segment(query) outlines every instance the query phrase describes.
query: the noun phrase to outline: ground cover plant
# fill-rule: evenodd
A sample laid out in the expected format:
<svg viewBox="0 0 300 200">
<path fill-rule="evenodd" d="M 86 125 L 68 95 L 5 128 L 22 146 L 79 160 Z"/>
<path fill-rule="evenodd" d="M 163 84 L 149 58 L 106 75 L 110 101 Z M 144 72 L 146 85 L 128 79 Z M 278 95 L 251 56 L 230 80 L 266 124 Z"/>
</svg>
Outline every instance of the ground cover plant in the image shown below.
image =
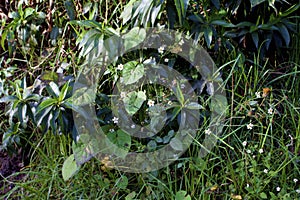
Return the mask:
<svg viewBox="0 0 300 200">
<path fill-rule="evenodd" d="M 169 199 L 300 199 L 300 105 L 299 18 L 298 14 L 300 5 L 298 1 L 262 0 L 233 1 L 229 0 L 189 0 L 74 1 L 5 1 L 0 4 L 1 33 L 0 80 L 0 137 L 0 199 Z M 108 141 L 119 149 L 117 154 L 122 157 L 130 152 L 140 153 L 157 151 L 168 144 L 176 151 L 181 151 L 185 145 L 176 135 L 182 123 L 192 121 L 194 110 L 198 112 L 200 122 L 192 142 L 183 154 L 172 163 L 160 169 L 143 173 L 131 173 L 113 168 L 113 155 L 91 156 L 102 139 L 90 141 L 88 134 L 81 134 L 75 119 L 79 115 L 98 123 Z M 212 81 L 198 72 L 196 67 L 179 55 L 185 48 L 190 40 L 194 45 L 202 46 L 215 63 L 226 94 L 222 134 L 216 136 L 216 144 L 207 156 L 198 156 L 204 139 L 215 134 L 210 128 L 211 112 L 211 97 L 214 92 Z M 126 51 L 141 43 L 148 36 L 142 31 L 153 27 L 157 30 L 173 29 L 178 37 L 173 40 L 163 36 L 163 41 L 172 41 L 171 49 L 161 43 L 155 48 L 142 48 Z M 187 101 L 185 83 L 174 77 L 169 87 L 155 83 L 157 77 L 167 77 L 161 66 L 156 70 L 149 65 L 165 65 L 171 70 L 176 70 L 191 86 L 196 95 L 194 103 Z M 85 77 L 94 68 L 87 68 L 95 62 L 99 65 L 104 61 L 95 59 L 105 51 L 107 56 L 112 62 L 104 68 L 95 88 L 87 89 L 93 80 Z M 149 131 L 146 138 L 133 137 L 130 132 L 141 126 L 147 130 L 158 130 L 163 121 L 165 126 L 154 135 Z M 90 105 L 95 111 L 95 119 L 90 119 L 87 112 Z M 111 38 L 125 38 L 122 50 L 118 41 Z M 127 127 L 122 127 L 122 120 L 131 120 Z M 162 117 L 160 108 L 165 108 L 167 118 Z M 153 78 L 148 82 L 143 80 L 147 73 Z M 185 109 L 192 110 L 186 116 Z M 127 53 L 119 56 L 121 50 Z M 145 168 L 152 167 L 151 162 Z M 121 105 L 124 109 L 115 108 Z"/>
</svg>

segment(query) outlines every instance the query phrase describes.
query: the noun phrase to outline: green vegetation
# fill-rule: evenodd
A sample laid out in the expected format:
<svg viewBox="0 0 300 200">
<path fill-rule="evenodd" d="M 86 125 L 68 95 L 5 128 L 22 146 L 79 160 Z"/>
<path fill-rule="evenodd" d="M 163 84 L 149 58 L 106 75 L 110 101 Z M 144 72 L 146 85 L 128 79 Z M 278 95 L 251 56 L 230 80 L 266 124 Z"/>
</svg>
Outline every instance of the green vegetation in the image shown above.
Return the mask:
<svg viewBox="0 0 300 200">
<path fill-rule="evenodd" d="M 22 156 L 25 165 L 5 176 L 0 172 L 1 199 L 164 199 L 186 200 L 191 199 L 300 199 L 300 52 L 299 1 L 261 0 L 199 0 L 164 0 L 98 1 L 86 0 L 48 1 L 4 1 L 0 5 L 1 30 L 0 70 L 0 152 Z M 107 142 L 118 147 L 117 156 L 126 156 L 128 152 L 153 152 L 168 144 L 177 151 L 184 150 L 184 139 L 175 134 L 183 121 L 192 122 L 195 110 L 199 111 L 200 124 L 190 146 L 175 162 L 161 169 L 145 173 L 128 173 L 113 168 L 113 160 L 110 155 L 92 156 L 101 142 Z M 194 66 L 178 55 L 188 40 L 205 49 L 219 69 L 228 102 L 222 134 L 218 136 L 216 145 L 208 155 L 201 157 L 199 151 L 204 138 L 213 134 L 209 128 L 214 76 L 202 77 Z M 197 95 L 196 102 L 190 102 L 180 78 L 166 81 L 172 82 L 174 90 L 159 84 L 153 84 L 160 75 L 169 71 L 156 71 L 148 66 L 157 64 L 165 65 L 187 79 Z M 164 42 L 173 42 L 169 50 L 162 44 L 156 44 L 157 49 L 143 48 L 130 49 L 139 45 L 148 35 L 144 31 L 148 26 L 160 29 L 174 29 L 182 38 L 170 39 L 166 36 L 162 36 Z M 75 119 L 78 114 L 92 124 L 95 119 L 106 137 L 91 141 L 88 134 L 80 134 Z M 124 122 L 133 133 L 138 125 L 157 132 L 154 136 L 150 130 L 147 138 L 134 137 L 120 127 Z M 104 51 L 110 61 L 99 77 L 94 76 L 98 71 L 89 66 L 107 64 L 98 58 Z M 88 118 L 92 103 L 96 119 Z M 121 49 L 118 37 L 126 38 Z M 147 82 L 142 78 L 147 75 L 151 81 Z M 96 87 L 92 87 L 94 79 L 98 81 Z M 165 122 L 164 126 L 160 131 L 161 122 Z M 5 167 L 1 163 L 0 171 Z M 163 118 L 163 111 L 168 118 Z"/>
</svg>

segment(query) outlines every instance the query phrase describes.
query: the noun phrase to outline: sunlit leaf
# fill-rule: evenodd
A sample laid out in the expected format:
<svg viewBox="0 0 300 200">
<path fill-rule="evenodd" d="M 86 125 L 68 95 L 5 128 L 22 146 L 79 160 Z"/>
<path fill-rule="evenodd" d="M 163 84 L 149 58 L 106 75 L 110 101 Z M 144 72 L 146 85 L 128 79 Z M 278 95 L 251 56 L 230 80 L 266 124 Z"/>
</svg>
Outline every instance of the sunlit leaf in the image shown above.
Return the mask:
<svg viewBox="0 0 300 200">
<path fill-rule="evenodd" d="M 146 99 L 146 95 L 144 91 L 137 91 L 139 92 L 134 91 L 129 93 L 128 93 L 124 99 L 123 100 L 125 108 L 125 109 L 130 116 L 134 115 L 140 108 Z"/>
<path fill-rule="evenodd" d="M 125 64 L 124 63 L 124 68 L 122 72 L 124 83 L 127 85 L 137 82 L 138 80 L 144 76 L 144 65 L 135 61 L 131 61 Z"/>
<path fill-rule="evenodd" d="M 74 154 L 73 154 L 67 158 L 64 162 L 62 168 L 62 174 L 64 181 L 66 181 L 70 179 L 79 169 L 79 168 L 76 163 L 74 158 Z"/>
</svg>

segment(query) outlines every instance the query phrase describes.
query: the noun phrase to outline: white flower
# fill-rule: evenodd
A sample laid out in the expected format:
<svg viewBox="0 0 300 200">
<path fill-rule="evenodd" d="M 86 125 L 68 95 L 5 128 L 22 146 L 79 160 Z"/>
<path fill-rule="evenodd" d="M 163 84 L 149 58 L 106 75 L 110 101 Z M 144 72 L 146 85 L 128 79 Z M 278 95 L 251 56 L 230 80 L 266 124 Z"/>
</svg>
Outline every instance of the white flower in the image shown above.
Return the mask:
<svg viewBox="0 0 300 200">
<path fill-rule="evenodd" d="M 251 186 L 248 184 L 245 186 L 248 188 Z"/>
<path fill-rule="evenodd" d="M 115 117 L 111 120 L 116 124 L 117 124 L 119 119 L 120 118 Z"/>
<path fill-rule="evenodd" d="M 264 169 L 264 173 L 268 174 L 266 173 L 268 173 L 268 169 Z"/>
<path fill-rule="evenodd" d="M 268 114 L 272 115 L 273 113 L 273 108 L 269 108 L 268 110 Z"/>
<path fill-rule="evenodd" d="M 121 92 L 120 95 L 121 98 L 125 98 L 126 96 L 126 92 Z"/>
<path fill-rule="evenodd" d="M 123 64 L 119 64 L 117 67 L 117 70 L 121 70 L 119 71 L 123 70 L 124 67 Z"/>
<path fill-rule="evenodd" d="M 205 130 L 205 134 L 208 135 L 210 135 L 212 133 L 210 129 L 206 129 L 208 130 Z"/>
<path fill-rule="evenodd" d="M 136 127 L 135 124 L 132 124 L 131 127 L 133 129 Z"/>
<path fill-rule="evenodd" d="M 164 51 L 164 46 L 160 46 L 162 47 L 159 47 L 158 51 L 161 55 Z"/>
<path fill-rule="evenodd" d="M 109 129 L 109 132 L 114 132 L 114 129 Z"/>
<path fill-rule="evenodd" d="M 254 125 L 250 122 L 247 126 L 247 129 L 250 130 L 252 129 Z"/>
<path fill-rule="evenodd" d="M 298 181 L 298 179 L 294 178 L 293 180 L 296 184 Z"/>
<path fill-rule="evenodd" d="M 282 189 L 280 187 L 276 187 L 276 191 L 280 192 L 279 191 Z"/>
<path fill-rule="evenodd" d="M 261 98 L 261 96 L 260 92 L 255 92 L 256 98 Z"/>
<path fill-rule="evenodd" d="M 264 152 L 263 149 L 259 149 L 259 153 L 262 154 Z"/>
<path fill-rule="evenodd" d="M 245 147 L 247 145 L 247 141 L 245 141 L 241 144 Z"/>
<path fill-rule="evenodd" d="M 300 194 L 300 189 L 297 189 L 296 192 Z"/>
<path fill-rule="evenodd" d="M 172 101 L 168 101 L 167 105 L 168 103 L 168 105 L 172 105 Z"/>
<path fill-rule="evenodd" d="M 80 135 L 77 135 L 76 138 L 76 142 L 78 142 L 80 138 Z"/>
<path fill-rule="evenodd" d="M 148 100 L 147 105 L 150 107 L 154 106 L 155 102 L 152 100 Z"/>
<path fill-rule="evenodd" d="M 251 154 L 251 150 L 248 149 L 246 152 L 249 154 Z"/>
<path fill-rule="evenodd" d="M 169 62 L 169 60 L 170 59 L 166 58 L 165 57 L 164 62 Z"/>
<path fill-rule="evenodd" d="M 179 45 L 183 45 L 184 44 L 184 40 L 182 38 L 179 42 Z"/>
</svg>

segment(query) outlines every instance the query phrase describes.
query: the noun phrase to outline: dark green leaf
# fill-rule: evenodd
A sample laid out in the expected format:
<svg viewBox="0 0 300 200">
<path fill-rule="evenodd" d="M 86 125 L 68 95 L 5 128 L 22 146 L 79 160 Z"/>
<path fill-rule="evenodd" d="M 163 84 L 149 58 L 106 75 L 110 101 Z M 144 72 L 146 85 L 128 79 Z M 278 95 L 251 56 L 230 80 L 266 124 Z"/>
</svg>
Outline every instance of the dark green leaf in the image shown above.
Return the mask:
<svg viewBox="0 0 300 200">
<path fill-rule="evenodd" d="M 256 48 L 258 49 L 258 44 L 259 40 L 258 33 L 257 32 L 253 32 L 252 34 L 251 32 L 252 39 L 254 43 Z"/>
<path fill-rule="evenodd" d="M 75 12 L 75 10 L 74 5 L 72 1 L 68 0 L 69 1 L 65 1 L 64 5 L 66 10 L 67 10 L 67 13 L 70 19 L 70 20 L 74 20 L 76 15 Z"/>
<path fill-rule="evenodd" d="M 250 0 L 251 5 L 251 9 L 252 8 L 258 5 L 259 4 L 264 2 L 268 0 Z"/>
<path fill-rule="evenodd" d="M 213 32 L 211 28 L 212 27 L 206 26 L 204 28 L 204 35 L 206 43 L 208 48 L 210 48 L 211 43 L 213 34 Z"/>
<path fill-rule="evenodd" d="M 131 139 L 130 135 L 123 131 L 119 129 L 118 131 L 114 132 L 109 132 L 107 135 L 108 139 L 117 147 L 114 148 L 113 146 L 112 148 L 114 152 L 117 156 L 124 157 L 126 156 L 130 148 L 131 144 Z"/>
<path fill-rule="evenodd" d="M 211 0 L 211 1 L 218 10 L 220 9 L 220 1 L 218 0 Z"/>
<path fill-rule="evenodd" d="M 290 42 L 290 35 L 285 25 L 281 23 L 280 23 L 276 26 L 278 26 L 279 30 L 280 33 L 285 42 L 286 46 L 288 46 Z"/>
</svg>

